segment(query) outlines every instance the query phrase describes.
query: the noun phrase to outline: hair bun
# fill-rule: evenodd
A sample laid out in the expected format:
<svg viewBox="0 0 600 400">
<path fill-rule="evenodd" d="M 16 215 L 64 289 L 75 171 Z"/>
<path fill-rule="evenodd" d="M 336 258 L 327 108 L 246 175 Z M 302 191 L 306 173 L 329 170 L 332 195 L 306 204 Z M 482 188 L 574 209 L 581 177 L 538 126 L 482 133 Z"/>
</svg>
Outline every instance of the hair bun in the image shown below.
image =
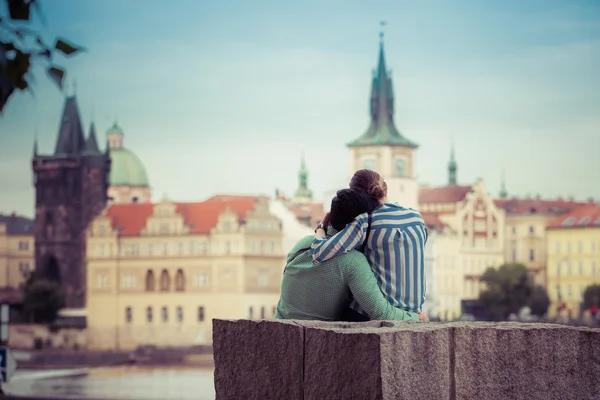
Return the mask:
<svg viewBox="0 0 600 400">
<path fill-rule="evenodd" d="M 368 191 L 369 195 L 377 199 L 382 199 L 385 195 L 385 190 L 383 186 L 377 183 L 371 186 Z"/>
</svg>

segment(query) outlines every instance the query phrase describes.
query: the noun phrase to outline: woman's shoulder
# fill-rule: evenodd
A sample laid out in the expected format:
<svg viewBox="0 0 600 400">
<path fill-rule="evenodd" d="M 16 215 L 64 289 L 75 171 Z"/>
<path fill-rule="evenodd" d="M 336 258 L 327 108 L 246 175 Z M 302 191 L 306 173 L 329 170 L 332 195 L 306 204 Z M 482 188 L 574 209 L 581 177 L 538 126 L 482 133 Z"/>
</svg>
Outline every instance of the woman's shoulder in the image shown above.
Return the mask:
<svg viewBox="0 0 600 400">
<path fill-rule="evenodd" d="M 404 218 L 415 218 L 422 219 L 421 213 L 415 209 L 402 206 L 398 203 L 383 203 L 380 207 L 373 211 L 373 215 L 392 215 Z"/>
</svg>

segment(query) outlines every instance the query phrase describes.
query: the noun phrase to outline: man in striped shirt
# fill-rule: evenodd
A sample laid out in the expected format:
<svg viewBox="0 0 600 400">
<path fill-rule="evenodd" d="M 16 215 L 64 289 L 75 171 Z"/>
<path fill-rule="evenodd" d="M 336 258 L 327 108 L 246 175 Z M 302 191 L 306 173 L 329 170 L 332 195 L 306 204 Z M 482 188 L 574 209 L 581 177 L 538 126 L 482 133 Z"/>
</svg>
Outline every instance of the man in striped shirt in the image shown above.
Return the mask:
<svg viewBox="0 0 600 400">
<path fill-rule="evenodd" d="M 317 264 L 358 248 L 367 239 L 365 254 L 377 279 L 379 285 L 387 300 L 396 307 L 410 312 L 421 312 L 426 292 L 426 282 L 424 270 L 424 250 L 428 235 L 426 226 L 420 213 L 412 209 L 403 207 L 395 203 L 388 203 L 386 198 L 382 198 L 379 205 L 372 213 L 372 219 L 369 237 L 365 238 L 368 227 L 368 214 L 364 213 L 358 216 L 341 231 L 328 239 L 320 223 L 312 243 L 313 264 Z M 364 315 L 364 312 L 354 301 L 350 307 Z M 326 226 L 328 217 L 323 220 Z"/>
</svg>

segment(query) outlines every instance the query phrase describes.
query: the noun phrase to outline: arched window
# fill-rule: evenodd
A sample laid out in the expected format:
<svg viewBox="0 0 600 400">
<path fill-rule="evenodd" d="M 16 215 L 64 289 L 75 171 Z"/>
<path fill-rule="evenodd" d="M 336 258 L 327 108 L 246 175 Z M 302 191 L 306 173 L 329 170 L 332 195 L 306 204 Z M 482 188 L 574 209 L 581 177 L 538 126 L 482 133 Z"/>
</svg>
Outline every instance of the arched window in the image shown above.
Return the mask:
<svg viewBox="0 0 600 400">
<path fill-rule="evenodd" d="M 130 307 L 126 307 L 125 312 L 125 318 L 127 323 L 131 323 L 132 321 L 132 308 Z"/>
<path fill-rule="evenodd" d="M 183 272 L 180 268 L 176 273 L 175 282 L 175 290 L 178 291 L 184 291 L 185 289 L 185 277 Z"/>
<path fill-rule="evenodd" d="M 182 321 L 183 323 L 183 310 L 181 306 L 178 306 L 176 312 L 177 322 L 181 323 Z"/>
<path fill-rule="evenodd" d="M 153 311 L 152 307 L 148 306 L 146 310 L 147 318 L 147 322 L 151 323 L 152 321 L 153 323 Z"/>
<path fill-rule="evenodd" d="M 168 322 L 168 311 L 167 307 L 162 307 L 162 320 L 164 323 Z"/>
<path fill-rule="evenodd" d="M 170 289 L 170 277 L 168 272 L 165 268 L 161 273 L 160 280 L 160 290 L 163 291 L 169 291 Z"/>
<path fill-rule="evenodd" d="M 145 290 L 149 292 L 154 291 L 155 289 L 155 279 L 154 274 L 152 270 L 148 270 L 146 274 L 145 285 Z"/>
</svg>

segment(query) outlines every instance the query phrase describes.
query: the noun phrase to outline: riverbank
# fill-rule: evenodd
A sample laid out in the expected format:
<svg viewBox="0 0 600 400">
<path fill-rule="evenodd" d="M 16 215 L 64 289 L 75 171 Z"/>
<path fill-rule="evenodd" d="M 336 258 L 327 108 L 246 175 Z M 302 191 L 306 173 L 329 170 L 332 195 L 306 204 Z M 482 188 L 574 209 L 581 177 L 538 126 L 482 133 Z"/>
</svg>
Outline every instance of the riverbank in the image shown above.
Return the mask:
<svg viewBox="0 0 600 400">
<path fill-rule="evenodd" d="M 58 369 L 91 368 L 132 365 L 143 366 L 183 366 L 213 367 L 212 346 L 203 346 L 168 348 L 161 348 L 150 346 L 142 346 L 133 351 L 103 351 L 55 349 L 27 350 L 11 350 L 21 369 L 39 370 Z"/>
</svg>

